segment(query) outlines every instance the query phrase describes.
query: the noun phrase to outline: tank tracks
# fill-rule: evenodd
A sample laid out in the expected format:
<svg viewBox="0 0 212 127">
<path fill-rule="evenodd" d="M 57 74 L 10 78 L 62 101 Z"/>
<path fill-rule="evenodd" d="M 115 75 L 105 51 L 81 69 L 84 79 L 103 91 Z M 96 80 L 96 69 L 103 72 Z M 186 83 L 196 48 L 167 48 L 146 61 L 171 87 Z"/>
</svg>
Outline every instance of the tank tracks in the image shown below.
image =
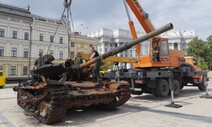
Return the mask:
<svg viewBox="0 0 212 127">
<path fill-rule="evenodd" d="M 114 109 L 122 105 L 127 101 L 129 100 L 131 92 L 130 89 L 129 85 L 122 83 L 117 82 L 112 84 L 115 86 L 119 85 L 119 87 L 115 87 L 105 88 L 105 86 L 98 87 L 92 88 L 94 87 L 89 87 L 85 89 L 74 89 L 72 85 L 68 87 L 64 85 L 48 85 L 46 88 L 38 90 L 32 92 L 32 90 L 30 89 L 19 89 L 18 92 L 17 101 L 18 105 L 22 108 L 28 113 L 33 116 L 39 121 L 42 123 L 46 124 L 50 124 L 61 121 L 65 118 L 66 110 L 69 109 L 85 108 L 94 105 L 101 106 L 102 108 L 109 109 Z"/>
</svg>

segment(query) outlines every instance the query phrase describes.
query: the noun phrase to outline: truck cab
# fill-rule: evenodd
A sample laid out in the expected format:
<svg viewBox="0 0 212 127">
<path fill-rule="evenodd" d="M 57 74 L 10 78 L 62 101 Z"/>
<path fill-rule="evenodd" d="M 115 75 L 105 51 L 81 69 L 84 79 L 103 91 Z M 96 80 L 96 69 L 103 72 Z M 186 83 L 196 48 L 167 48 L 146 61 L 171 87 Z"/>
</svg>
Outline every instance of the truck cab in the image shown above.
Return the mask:
<svg viewBox="0 0 212 127">
<path fill-rule="evenodd" d="M 146 68 L 163 67 L 179 67 L 181 62 L 181 61 L 185 61 L 184 59 L 184 55 L 183 51 L 177 50 L 173 50 L 169 49 L 168 40 L 169 39 L 158 37 L 153 37 L 150 41 L 146 41 L 140 44 L 140 53 L 138 57 L 138 62 L 133 64 L 134 67 L 138 69 L 139 68 Z M 153 55 L 154 57 L 153 52 L 155 44 L 158 45 L 159 49 L 158 56 L 157 60 L 154 60 Z"/>
</svg>

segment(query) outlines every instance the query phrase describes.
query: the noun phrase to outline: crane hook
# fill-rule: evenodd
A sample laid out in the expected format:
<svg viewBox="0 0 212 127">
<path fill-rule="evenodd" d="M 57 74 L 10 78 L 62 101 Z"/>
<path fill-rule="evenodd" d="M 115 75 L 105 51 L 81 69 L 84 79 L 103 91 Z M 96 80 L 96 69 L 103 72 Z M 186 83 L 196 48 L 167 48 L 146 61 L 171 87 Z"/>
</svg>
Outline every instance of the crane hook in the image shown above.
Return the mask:
<svg viewBox="0 0 212 127">
<path fill-rule="evenodd" d="M 63 4 L 66 9 L 69 8 L 72 2 L 72 0 L 64 0 L 64 3 Z"/>
</svg>

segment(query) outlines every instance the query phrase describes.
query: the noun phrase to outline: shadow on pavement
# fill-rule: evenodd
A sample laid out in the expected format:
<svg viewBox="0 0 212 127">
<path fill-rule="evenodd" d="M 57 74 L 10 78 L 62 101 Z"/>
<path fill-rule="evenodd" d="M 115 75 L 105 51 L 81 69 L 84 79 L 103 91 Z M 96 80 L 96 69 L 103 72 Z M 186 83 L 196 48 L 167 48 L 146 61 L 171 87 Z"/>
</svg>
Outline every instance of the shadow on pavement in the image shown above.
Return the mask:
<svg viewBox="0 0 212 127">
<path fill-rule="evenodd" d="M 66 114 L 65 120 L 59 123 L 54 124 L 53 126 L 82 126 L 86 126 L 86 124 L 95 123 L 99 121 L 97 120 L 106 119 L 113 119 L 111 118 L 116 117 L 124 115 L 130 111 L 124 110 L 123 108 L 115 109 L 117 110 L 107 111 L 101 110 L 97 108 L 93 107 L 82 110 L 68 110 Z"/>
</svg>

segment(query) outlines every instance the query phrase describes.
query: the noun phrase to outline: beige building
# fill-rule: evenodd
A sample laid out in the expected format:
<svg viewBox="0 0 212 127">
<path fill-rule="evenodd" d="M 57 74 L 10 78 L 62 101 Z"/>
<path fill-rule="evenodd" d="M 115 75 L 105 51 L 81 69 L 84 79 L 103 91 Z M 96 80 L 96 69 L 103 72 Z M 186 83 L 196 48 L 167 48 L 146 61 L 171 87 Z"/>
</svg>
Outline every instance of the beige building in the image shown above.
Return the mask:
<svg viewBox="0 0 212 127">
<path fill-rule="evenodd" d="M 6 72 L 6 77 L 24 77 L 29 75 L 29 70 L 33 68 L 35 59 L 38 57 L 39 52 L 42 52 L 44 54 L 51 54 L 55 57 L 56 61 L 54 62 L 62 61 L 68 58 L 68 31 L 66 27 L 67 26 L 64 22 L 54 19 L 46 18 L 31 14 L 29 10 L 0 3 L 0 68 Z M 75 53 L 79 51 L 80 52 L 84 52 L 88 53 L 89 51 L 88 45 L 91 44 L 96 45 L 97 41 L 96 39 L 74 34 L 71 35 L 70 54 L 71 57 L 74 57 Z M 59 24 L 59 26 L 57 31 L 55 35 L 56 29 Z"/>
</svg>

